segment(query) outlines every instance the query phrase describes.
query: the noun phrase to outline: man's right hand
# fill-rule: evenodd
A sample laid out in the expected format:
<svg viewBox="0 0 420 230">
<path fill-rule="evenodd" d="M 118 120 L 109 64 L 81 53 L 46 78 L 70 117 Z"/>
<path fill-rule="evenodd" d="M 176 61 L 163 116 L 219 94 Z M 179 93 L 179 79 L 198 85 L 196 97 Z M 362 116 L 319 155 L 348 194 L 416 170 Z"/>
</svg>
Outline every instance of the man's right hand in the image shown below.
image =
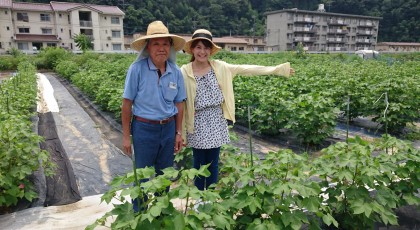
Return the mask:
<svg viewBox="0 0 420 230">
<path fill-rule="evenodd" d="M 132 101 L 128 99 L 124 98 L 122 104 L 122 112 L 121 116 L 123 133 L 123 150 L 126 155 L 130 157 L 132 156 L 132 153 L 130 131 L 132 115 Z"/>
<path fill-rule="evenodd" d="M 127 156 L 132 157 L 132 155 L 131 142 L 130 137 L 123 137 L 123 146 L 124 152 Z"/>
</svg>

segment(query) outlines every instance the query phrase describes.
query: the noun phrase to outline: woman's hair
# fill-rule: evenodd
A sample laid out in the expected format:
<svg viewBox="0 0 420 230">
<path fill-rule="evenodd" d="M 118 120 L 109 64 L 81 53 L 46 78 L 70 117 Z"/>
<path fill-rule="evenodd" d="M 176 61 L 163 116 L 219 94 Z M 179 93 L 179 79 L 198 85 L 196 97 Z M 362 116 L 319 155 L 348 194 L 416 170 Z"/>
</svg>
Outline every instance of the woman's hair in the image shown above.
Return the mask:
<svg viewBox="0 0 420 230">
<path fill-rule="evenodd" d="M 196 47 L 198 43 L 199 42 L 201 41 L 206 48 L 210 48 L 210 50 L 213 46 L 213 45 L 209 40 L 205 39 L 197 39 L 193 41 L 192 42 L 190 48 L 192 49 Z M 190 62 L 193 62 L 195 59 L 194 55 L 192 55 L 191 58 Z"/>
</svg>

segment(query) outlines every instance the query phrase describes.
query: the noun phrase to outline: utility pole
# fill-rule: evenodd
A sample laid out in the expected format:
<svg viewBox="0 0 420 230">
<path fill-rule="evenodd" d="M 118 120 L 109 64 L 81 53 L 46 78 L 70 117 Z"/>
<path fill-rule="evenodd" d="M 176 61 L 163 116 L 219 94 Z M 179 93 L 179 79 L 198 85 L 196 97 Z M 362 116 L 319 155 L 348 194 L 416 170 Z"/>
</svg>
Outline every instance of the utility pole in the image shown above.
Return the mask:
<svg viewBox="0 0 420 230">
<path fill-rule="evenodd" d="M 256 46 L 255 41 L 255 26 L 256 16 L 254 15 L 252 16 L 253 20 L 253 25 L 252 34 L 253 32 L 252 37 L 252 50 L 256 51 L 255 50 L 255 44 Z"/>
</svg>

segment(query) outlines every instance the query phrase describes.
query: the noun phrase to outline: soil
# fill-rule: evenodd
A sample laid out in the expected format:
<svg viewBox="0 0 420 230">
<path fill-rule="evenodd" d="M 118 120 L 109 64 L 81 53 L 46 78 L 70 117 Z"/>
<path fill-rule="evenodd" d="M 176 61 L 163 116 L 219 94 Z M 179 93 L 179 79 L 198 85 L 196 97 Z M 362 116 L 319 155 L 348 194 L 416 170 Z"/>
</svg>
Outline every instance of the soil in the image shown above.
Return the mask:
<svg viewBox="0 0 420 230">
<path fill-rule="evenodd" d="M 122 128 L 119 121 L 115 120 L 111 114 L 102 111 L 95 105 L 82 93 L 68 81 L 61 78 L 57 78 L 77 101 L 80 105 L 89 115 L 97 125 L 108 140 L 121 150 L 122 150 Z M 253 139 L 253 151 L 260 155 L 265 154 L 271 151 L 277 151 L 282 147 L 280 143 L 276 143 L 268 141 L 264 141 L 261 137 L 256 136 L 254 132 Z M 241 152 L 249 152 L 249 134 L 245 132 L 243 128 L 238 128 L 234 128 L 234 132 L 237 136 L 239 140 L 232 141 L 232 145 L 233 145 L 241 150 Z M 55 74 L 49 73 L 53 75 Z"/>
<path fill-rule="evenodd" d="M 13 74 L 15 72 L 0 72 L 0 82 L 3 80 L 10 78 Z"/>
</svg>

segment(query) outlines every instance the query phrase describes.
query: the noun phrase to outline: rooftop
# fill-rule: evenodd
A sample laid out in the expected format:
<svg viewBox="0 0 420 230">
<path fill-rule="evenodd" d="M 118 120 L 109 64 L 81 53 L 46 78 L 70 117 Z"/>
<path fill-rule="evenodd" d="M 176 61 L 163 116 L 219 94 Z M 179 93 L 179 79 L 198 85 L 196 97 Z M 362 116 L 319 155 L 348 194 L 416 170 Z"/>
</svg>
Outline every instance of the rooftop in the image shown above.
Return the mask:
<svg viewBox="0 0 420 230">
<path fill-rule="evenodd" d="M 21 2 L 12 2 L 12 0 L 0 0 L 0 8 L 10 8 L 14 10 L 37 11 L 44 11 L 48 12 L 55 11 L 69 11 L 74 10 L 80 8 L 88 8 L 94 11 L 98 12 L 102 14 L 113 15 L 125 15 L 123 11 L 116 6 L 100 5 L 88 4 L 80 3 L 62 2 L 58 2 L 52 1 L 48 4 L 37 3 Z"/>
<path fill-rule="evenodd" d="M 264 13 L 264 15 L 269 15 L 274 14 L 287 12 L 294 13 L 305 13 L 309 14 L 328 15 L 334 16 L 353 17 L 359 18 L 374 19 L 378 20 L 382 19 L 382 17 L 378 17 L 361 15 L 346 14 L 338 13 L 327 12 L 315 11 L 304 10 L 292 9 L 282 9 L 284 10 L 280 10 L 272 11 Z"/>
<path fill-rule="evenodd" d="M 398 46 L 420 46 L 420 43 L 416 43 L 402 42 L 381 42 L 376 45 L 383 45 Z"/>
</svg>

